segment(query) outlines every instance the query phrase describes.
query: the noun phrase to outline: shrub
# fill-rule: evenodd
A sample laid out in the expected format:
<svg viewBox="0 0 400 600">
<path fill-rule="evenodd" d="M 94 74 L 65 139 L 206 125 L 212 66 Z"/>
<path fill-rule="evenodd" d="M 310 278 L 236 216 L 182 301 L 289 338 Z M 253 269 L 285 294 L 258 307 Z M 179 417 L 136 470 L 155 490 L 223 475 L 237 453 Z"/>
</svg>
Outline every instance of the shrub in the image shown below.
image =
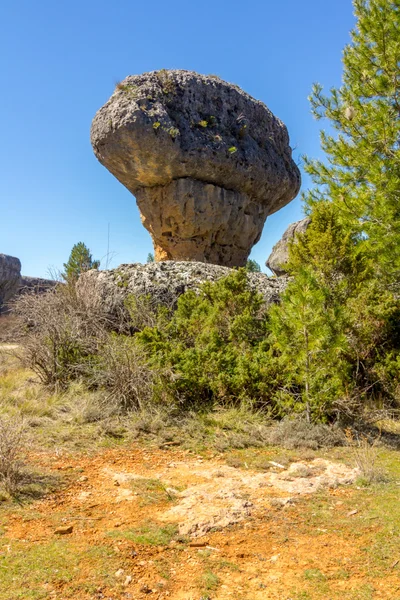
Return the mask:
<svg viewBox="0 0 400 600">
<path fill-rule="evenodd" d="M 25 453 L 27 442 L 27 429 L 23 420 L 18 417 L 8 417 L 0 416 L 0 483 L 7 493 L 11 495 L 15 494 L 24 475 L 23 466 L 23 460 Z"/>
<path fill-rule="evenodd" d="M 131 337 L 109 333 L 99 351 L 91 379 L 91 383 L 108 391 L 110 399 L 125 409 L 142 409 L 152 401 L 157 377 L 157 370 L 149 368 L 143 348 Z"/>
<path fill-rule="evenodd" d="M 334 427 L 323 424 L 310 424 L 303 418 L 285 418 L 271 428 L 268 437 L 268 444 L 281 446 L 287 449 L 298 449 L 302 448 L 315 450 L 319 448 L 343 445 L 346 441 L 344 435 L 338 427 Z"/>
<path fill-rule="evenodd" d="M 155 326 L 145 328 L 135 336 L 146 352 L 152 367 L 166 369 L 165 378 L 166 388 L 179 404 L 192 407 L 237 404 L 244 400 L 253 400 L 256 404 L 271 408 L 271 391 L 279 374 L 274 371 L 275 365 L 271 363 L 266 336 L 268 318 L 262 295 L 248 287 L 246 271 L 241 269 L 216 282 L 203 284 L 199 295 L 190 290 L 179 298 L 176 310 L 170 318 L 162 310 Z"/>
<path fill-rule="evenodd" d="M 377 463 L 379 456 L 378 449 L 379 437 L 371 441 L 364 435 L 358 436 L 356 433 L 355 437 L 350 430 L 346 430 L 346 435 L 347 441 L 352 449 L 352 453 L 355 464 L 360 473 L 357 483 L 367 486 L 373 483 L 382 483 L 388 480 L 385 472 Z"/>
<path fill-rule="evenodd" d="M 91 369 L 91 364 L 103 343 L 108 331 L 115 325 L 107 314 L 98 307 L 91 307 L 84 296 L 77 296 L 74 286 L 61 285 L 42 295 L 27 294 L 18 299 L 15 305 L 15 312 L 25 333 L 21 358 L 25 365 L 34 371 L 44 384 L 64 388 L 72 381 L 78 378 L 87 376 Z"/>
</svg>

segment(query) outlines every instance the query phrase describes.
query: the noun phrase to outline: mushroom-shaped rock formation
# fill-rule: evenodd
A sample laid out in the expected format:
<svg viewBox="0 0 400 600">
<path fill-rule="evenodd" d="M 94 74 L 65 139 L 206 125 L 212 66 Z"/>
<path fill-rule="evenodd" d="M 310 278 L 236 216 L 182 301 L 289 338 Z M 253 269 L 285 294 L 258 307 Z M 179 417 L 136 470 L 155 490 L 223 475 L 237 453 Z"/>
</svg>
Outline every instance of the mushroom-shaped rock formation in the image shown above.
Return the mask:
<svg viewBox="0 0 400 600">
<path fill-rule="evenodd" d="M 127 78 L 117 86 L 111 98 L 97 113 L 92 123 L 91 140 L 97 159 L 135 195 L 143 223 L 153 238 L 156 260 L 200 261 L 229 266 L 244 266 L 253 245 L 259 240 L 266 217 L 291 201 L 297 195 L 300 185 L 300 173 L 292 158 L 286 126 L 261 102 L 256 100 L 236 86 L 225 82 L 215 76 L 205 76 L 182 70 L 161 70 Z"/>
<path fill-rule="evenodd" d="M 310 218 L 307 217 L 299 221 L 292 223 L 285 231 L 282 237 L 273 247 L 270 255 L 265 264 L 275 275 L 279 277 L 286 274 L 285 265 L 289 259 L 289 246 L 291 242 L 295 240 L 297 235 L 305 233 L 311 222 Z"/>
</svg>

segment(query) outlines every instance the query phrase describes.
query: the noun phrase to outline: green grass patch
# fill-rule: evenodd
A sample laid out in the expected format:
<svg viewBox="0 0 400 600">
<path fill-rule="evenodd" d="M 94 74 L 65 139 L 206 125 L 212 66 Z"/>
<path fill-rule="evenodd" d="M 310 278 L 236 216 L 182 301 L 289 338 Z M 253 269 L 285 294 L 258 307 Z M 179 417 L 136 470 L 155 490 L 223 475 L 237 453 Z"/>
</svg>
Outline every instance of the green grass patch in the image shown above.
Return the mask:
<svg viewBox="0 0 400 600">
<path fill-rule="evenodd" d="M 215 590 L 219 586 L 220 582 L 219 578 L 211 569 L 206 569 L 200 578 L 199 582 L 199 586 L 203 592 L 207 592 Z"/>
<path fill-rule="evenodd" d="M 326 577 L 320 570 L 315 568 L 316 569 L 312 568 L 313 569 L 306 569 L 304 572 L 304 578 L 307 580 L 317 582 L 322 582 L 326 581 Z"/>
<path fill-rule="evenodd" d="M 166 546 L 178 535 L 178 527 L 174 524 L 168 524 L 161 526 L 154 522 L 148 522 L 137 528 L 125 530 L 111 531 L 105 535 L 118 539 L 126 539 L 138 544 L 160 546 Z"/>
<path fill-rule="evenodd" d="M 0 580 L 2 584 L 0 588 L 0 600 L 35 599 L 48 598 L 53 585 L 68 584 L 75 578 L 78 571 L 81 557 L 73 548 L 67 540 L 56 540 L 45 544 L 29 544 L 9 541 L 9 551 L 0 554 Z"/>
<path fill-rule="evenodd" d="M 175 495 L 169 491 L 164 483 L 158 479 L 137 478 L 132 483 L 132 488 L 140 497 L 140 503 L 142 506 L 166 502 L 173 502 L 175 499 Z"/>
</svg>

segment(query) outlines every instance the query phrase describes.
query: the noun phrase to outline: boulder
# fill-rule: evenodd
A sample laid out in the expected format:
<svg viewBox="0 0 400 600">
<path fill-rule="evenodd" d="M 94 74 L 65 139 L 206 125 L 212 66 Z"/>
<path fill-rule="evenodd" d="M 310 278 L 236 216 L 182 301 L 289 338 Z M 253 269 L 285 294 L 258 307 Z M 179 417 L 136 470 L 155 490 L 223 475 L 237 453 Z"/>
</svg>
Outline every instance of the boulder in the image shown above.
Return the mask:
<svg viewBox="0 0 400 600">
<path fill-rule="evenodd" d="M 188 290 L 198 291 L 202 283 L 209 281 L 215 281 L 229 274 L 233 270 L 227 267 L 199 262 L 187 262 L 163 261 L 163 262 L 143 264 L 124 264 L 115 269 L 104 271 L 92 270 L 82 274 L 77 283 L 77 293 L 90 308 L 103 314 L 108 314 L 112 317 L 124 311 L 124 302 L 128 295 L 141 296 L 150 295 L 153 303 L 170 306 L 174 306 L 179 296 Z M 264 297 L 268 304 L 279 301 L 280 293 L 286 288 L 286 280 L 271 278 L 263 273 L 248 273 L 248 280 L 252 289 L 257 289 Z"/>
<path fill-rule="evenodd" d="M 274 245 L 271 253 L 266 262 L 266 266 L 278 277 L 286 274 L 284 265 L 288 262 L 289 256 L 289 245 L 295 239 L 297 235 L 305 232 L 311 222 L 310 218 L 307 217 L 288 226 L 281 239 Z"/>
<path fill-rule="evenodd" d="M 33 293 L 37 294 L 46 292 L 51 288 L 57 285 L 57 281 L 40 278 L 21 276 L 21 263 L 18 258 L 9 256 L 4 254 L 0 254 L 0 312 L 7 312 L 7 304 L 19 294 L 28 293 Z"/>
<path fill-rule="evenodd" d="M 20 286 L 21 278 L 21 264 L 18 258 L 3 254 L 0 254 L 0 312 L 5 310 L 7 304 L 17 292 Z"/>
<path fill-rule="evenodd" d="M 256 100 L 239 88 L 218 78 L 181 70 L 163 70 L 128 77 L 118 85 L 110 99 L 97 113 L 92 123 L 91 140 L 95 154 L 101 163 L 136 196 L 143 223 L 153 238 L 156 260 L 199 261 L 226 266 L 244 266 L 253 245 L 259 240 L 266 217 L 291 201 L 298 193 L 300 186 L 300 173 L 292 158 L 286 126 L 261 102 Z"/>
</svg>

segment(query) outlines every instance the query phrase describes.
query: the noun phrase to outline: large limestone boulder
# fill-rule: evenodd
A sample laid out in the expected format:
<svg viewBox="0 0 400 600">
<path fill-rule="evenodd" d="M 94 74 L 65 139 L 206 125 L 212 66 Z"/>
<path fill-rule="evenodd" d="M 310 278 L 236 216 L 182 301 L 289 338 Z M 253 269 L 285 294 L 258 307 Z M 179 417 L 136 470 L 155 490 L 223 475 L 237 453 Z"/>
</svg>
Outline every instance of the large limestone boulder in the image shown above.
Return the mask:
<svg viewBox="0 0 400 600">
<path fill-rule="evenodd" d="M 281 276 L 286 274 L 285 265 L 289 259 L 289 247 L 291 242 L 296 239 L 296 236 L 305 232 L 312 221 L 308 217 L 289 225 L 289 226 L 284 233 L 281 239 L 274 245 L 271 253 L 266 262 L 266 266 L 277 276 Z"/>
<path fill-rule="evenodd" d="M 95 154 L 101 163 L 136 196 L 143 223 L 153 237 L 156 260 L 199 261 L 227 266 L 244 266 L 252 247 L 260 238 L 266 217 L 291 201 L 298 193 L 300 186 L 300 173 L 292 158 L 286 126 L 261 102 L 256 100 L 236 86 L 225 82 L 218 78 L 181 70 L 163 70 L 128 77 L 118 85 L 110 99 L 97 113 L 92 123 L 91 140 Z"/>
<path fill-rule="evenodd" d="M 7 304 L 17 292 L 20 286 L 21 280 L 21 263 L 18 258 L 3 254 L 0 254 L 0 312 L 4 311 Z"/>
<path fill-rule="evenodd" d="M 114 269 L 106 271 L 92 270 L 82 274 L 77 283 L 77 293 L 92 310 L 98 310 L 103 314 L 108 314 L 113 317 L 124 312 L 124 302 L 128 295 L 140 296 L 149 295 L 153 304 L 159 304 L 173 307 L 179 296 L 188 290 L 198 291 L 202 283 L 209 281 L 215 281 L 229 274 L 233 270 L 226 267 L 198 262 L 184 262 L 166 261 L 157 263 L 141 264 L 124 264 Z M 267 304 L 279 301 L 280 293 L 286 288 L 286 280 L 271 278 L 263 273 L 248 273 L 248 280 L 251 287 L 258 290 L 264 297 Z"/>
</svg>

